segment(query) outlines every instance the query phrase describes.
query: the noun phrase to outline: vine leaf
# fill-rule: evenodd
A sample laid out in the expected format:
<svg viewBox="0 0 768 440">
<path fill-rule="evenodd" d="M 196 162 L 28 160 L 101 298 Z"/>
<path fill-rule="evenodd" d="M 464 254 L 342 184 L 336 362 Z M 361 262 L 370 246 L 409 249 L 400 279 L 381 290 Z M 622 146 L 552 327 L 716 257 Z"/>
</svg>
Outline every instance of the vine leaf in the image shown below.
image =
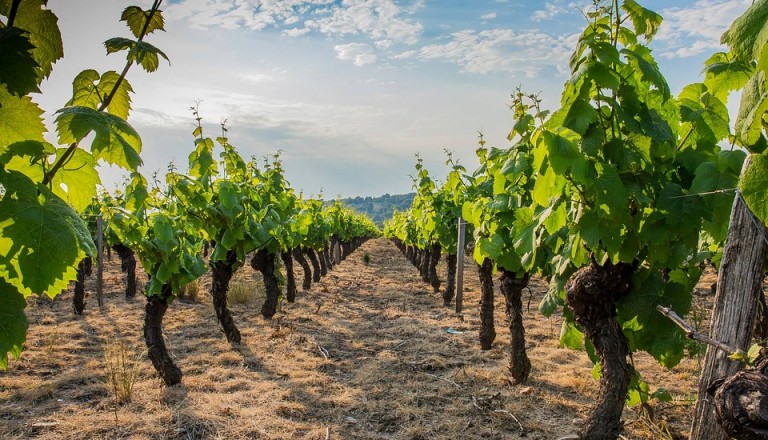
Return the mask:
<svg viewBox="0 0 768 440">
<path fill-rule="evenodd" d="M 751 162 L 741 179 L 739 186 L 743 197 L 749 208 L 764 224 L 768 224 L 768 156 L 765 154 L 753 154 L 751 157 Z"/>
<path fill-rule="evenodd" d="M 135 170 L 142 162 L 139 154 L 141 150 L 141 139 L 133 127 L 124 120 L 114 115 L 83 106 L 72 106 L 59 110 L 56 120 L 60 143 L 65 144 L 78 143 L 91 132 L 95 132 L 95 137 L 91 145 L 91 152 L 97 160 L 102 159 L 111 164 L 130 170 Z"/>
<path fill-rule="evenodd" d="M 0 146 L 4 146 L 23 141 L 30 140 L 44 142 L 43 134 L 46 130 L 41 116 L 44 112 L 27 96 L 19 97 L 11 95 L 4 87 L 0 86 L 0 126 Z"/>
<path fill-rule="evenodd" d="M 89 230 L 76 211 L 65 202 L 42 185 L 36 184 L 23 174 L 13 171 L 6 171 L 0 175 L 0 180 L 6 191 L 5 195 L 0 202 L 0 277 L 4 278 L 26 296 L 35 293 L 45 293 L 53 297 L 68 286 L 70 280 L 75 279 L 77 263 L 87 255 L 95 255 L 95 248 Z"/>
<path fill-rule="evenodd" d="M 128 50 L 127 60 L 137 62 L 146 72 L 154 72 L 159 66 L 159 55 L 170 62 L 166 54 L 156 47 L 148 43 L 141 41 L 136 41 L 119 37 L 108 39 L 104 44 L 108 54 L 124 50 Z"/>
<path fill-rule="evenodd" d="M 66 165 L 61 168 L 54 177 L 52 181 L 52 191 L 64 200 L 71 204 L 74 209 L 78 212 L 84 212 L 93 199 L 97 194 L 97 187 L 101 182 L 96 166 L 96 162 L 94 156 L 80 148 L 76 148 Z M 65 148 L 61 148 L 57 150 L 57 160 L 68 150 Z"/>
<path fill-rule="evenodd" d="M 139 38 L 149 15 L 149 11 L 145 11 L 137 6 L 129 6 L 122 12 L 121 21 L 125 21 L 133 34 L 137 38 Z M 159 10 L 153 14 L 145 32 L 145 36 L 157 30 L 164 31 L 164 20 Z"/>
<path fill-rule="evenodd" d="M 758 152 L 756 147 L 763 136 L 762 131 L 766 114 L 768 111 L 768 91 L 765 86 L 765 75 L 763 71 L 760 71 L 749 80 L 743 90 L 739 110 L 735 124 L 736 134 L 745 145 L 747 149 L 753 152 Z"/>
<path fill-rule="evenodd" d="M 97 110 L 115 86 L 119 78 L 119 74 L 113 71 L 109 71 L 100 76 L 96 70 L 89 69 L 83 71 L 77 76 L 73 82 L 73 97 L 67 104 L 67 106 L 82 106 Z M 117 91 L 112 98 L 106 110 L 110 113 L 122 119 L 127 119 L 129 115 L 131 102 L 130 93 L 134 92 L 127 80 L 123 79 L 118 87 Z"/>
<path fill-rule="evenodd" d="M 32 92 L 39 92 L 36 76 L 36 70 L 39 66 L 32 56 L 30 52 L 34 47 L 30 42 L 26 32 L 17 28 L 0 28 L 0 83 L 4 83 L 11 94 L 22 96 Z"/>
<path fill-rule="evenodd" d="M 705 63 L 704 71 L 706 75 L 705 83 L 709 89 L 715 92 L 717 97 L 725 102 L 730 92 L 743 88 L 753 73 L 752 67 L 747 63 L 738 59 L 732 59 L 726 54 L 722 52 L 718 52 L 709 58 Z"/>
<path fill-rule="evenodd" d="M 26 305 L 23 295 L 13 286 L 7 283 L 5 279 L 0 278 L 0 370 L 7 369 L 9 352 L 14 358 L 18 359 L 21 353 L 23 344 L 26 340 L 26 333 L 28 326 L 28 322 L 24 313 L 24 309 Z"/>
<path fill-rule="evenodd" d="M 768 42 L 768 0 L 757 0 L 748 8 L 746 12 L 739 17 L 732 23 L 730 27 L 721 37 L 721 43 L 727 44 L 738 58 L 746 61 L 750 61 L 759 58 L 764 45 Z"/>
<path fill-rule="evenodd" d="M 675 324 L 654 309 L 656 304 L 663 304 L 682 314 L 687 313 L 691 303 L 690 292 L 699 276 L 699 269 L 689 269 L 692 273 L 688 274 L 680 269 L 670 272 L 668 282 L 664 282 L 659 272 L 641 268 L 633 277 L 633 293 L 620 301 L 617 307 L 620 321 L 623 325 L 623 330 L 633 348 L 646 351 L 658 360 L 660 364 L 669 368 L 674 366 L 683 358 L 685 343 L 685 336 Z M 660 338 L 660 333 L 666 337 Z"/>
<path fill-rule="evenodd" d="M 52 70 L 53 64 L 64 55 L 62 38 L 57 24 L 58 20 L 54 13 L 45 7 L 47 0 L 25 0 L 20 3 L 14 22 L 14 27 L 22 29 L 29 32 L 29 39 L 34 48 L 31 52 L 34 59 L 38 65 L 35 77 L 38 83 L 49 76 Z M 11 0 L 0 0 L 0 15 L 8 16 L 12 2 Z"/>
<path fill-rule="evenodd" d="M 662 16 L 641 6 L 633 0 L 625 0 L 622 4 L 622 8 L 627 12 L 629 17 L 632 22 L 637 34 L 642 34 L 646 39 L 646 41 L 650 42 L 660 26 L 663 20 Z"/>
</svg>

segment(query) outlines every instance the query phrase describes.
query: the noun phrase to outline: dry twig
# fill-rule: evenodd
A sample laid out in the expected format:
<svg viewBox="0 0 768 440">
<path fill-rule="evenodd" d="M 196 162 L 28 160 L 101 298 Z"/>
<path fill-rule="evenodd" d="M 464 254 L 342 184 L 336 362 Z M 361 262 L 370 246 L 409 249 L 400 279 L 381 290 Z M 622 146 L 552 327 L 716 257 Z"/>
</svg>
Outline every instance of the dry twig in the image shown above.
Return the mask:
<svg viewBox="0 0 768 440">
<path fill-rule="evenodd" d="M 733 347 L 723 342 L 711 338 L 697 331 L 689 324 L 685 321 L 670 308 L 659 305 L 657 305 L 656 309 L 685 331 L 687 338 L 699 341 L 714 347 L 723 351 L 730 355 L 746 355 L 742 350 Z"/>
</svg>

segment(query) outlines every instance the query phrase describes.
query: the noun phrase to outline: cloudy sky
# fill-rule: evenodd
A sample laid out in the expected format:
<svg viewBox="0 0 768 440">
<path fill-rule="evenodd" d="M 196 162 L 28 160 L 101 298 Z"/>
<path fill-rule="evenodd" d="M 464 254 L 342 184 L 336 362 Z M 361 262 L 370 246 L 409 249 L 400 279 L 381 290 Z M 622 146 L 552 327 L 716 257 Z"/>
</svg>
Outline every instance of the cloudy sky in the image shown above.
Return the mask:
<svg viewBox="0 0 768 440">
<path fill-rule="evenodd" d="M 322 191 L 326 198 L 410 192 L 415 153 L 420 153 L 432 174 L 441 179 L 445 174 L 445 150 L 449 150 L 469 169 L 474 169 L 478 132 L 482 132 L 490 145 L 502 147 L 513 122 L 507 106 L 517 85 L 527 92 L 540 93 L 546 108 L 554 109 L 567 76 L 567 61 L 579 33 L 586 24 L 582 12 L 592 1 L 453 0 L 167 0 L 162 4 L 167 28 L 146 38 L 171 58 L 151 75 L 134 66 L 127 77 L 135 92 L 130 122 L 143 137 L 143 173 L 163 172 L 171 161 L 183 169 L 193 145 L 193 118 L 189 108 L 197 102 L 208 136 L 217 137 L 221 120 L 228 120 L 230 141 L 246 157 L 264 157 L 280 150 L 289 181 L 296 189 L 312 195 Z M 660 13 L 666 20 L 651 47 L 674 93 L 690 82 L 700 81 L 702 61 L 719 49 L 719 35 L 751 4 L 751 0 L 640 0 L 641 5 Z M 72 80 L 82 69 L 122 70 L 124 55 L 106 55 L 102 42 L 114 36 L 130 37 L 127 27 L 118 21 L 122 9 L 133 3 L 147 8 L 152 1 L 84 0 L 51 1 L 48 6 L 58 15 L 65 46 L 65 58 L 57 63 L 38 100 L 50 116 L 70 98 Z M 102 168 L 103 185 L 112 190 L 121 179 L 121 171 Z"/>
</svg>

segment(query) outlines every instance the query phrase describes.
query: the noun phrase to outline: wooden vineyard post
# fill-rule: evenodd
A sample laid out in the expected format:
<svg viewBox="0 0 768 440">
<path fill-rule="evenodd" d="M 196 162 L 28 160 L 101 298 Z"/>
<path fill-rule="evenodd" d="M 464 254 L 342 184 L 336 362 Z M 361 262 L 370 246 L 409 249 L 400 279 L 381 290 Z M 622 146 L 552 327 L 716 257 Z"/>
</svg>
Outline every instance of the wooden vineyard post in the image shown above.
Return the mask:
<svg viewBox="0 0 768 440">
<path fill-rule="evenodd" d="M 457 256 L 456 287 L 456 313 L 461 313 L 463 306 L 463 278 L 465 238 L 465 234 L 466 224 L 460 215 L 458 218 L 458 233 Z"/>
<path fill-rule="evenodd" d="M 97 218 L 96 244 L 97 246 L 97 275 L 96 286 L 97 302 L 100 308 L 103 306 L 103 234 L 103 219 L 102 214 L 99 214 Z"/>
<path fill-rule="evenodd" d="M 732 208 L 731 218 L 718 276 L 716 297 L 712 313 L 712 324 L 709 337 L 746 352 L 751 342 L 757 310 L 758 298 L 762 286 L 764 263 L 768 249 L 766 242 L 766 228 L 749 210 L 741 195 L 737 191 Z M 731 376 L 741 368 L 739 361 L 728 359 L 728 354 L 710 346 L 706 353 L 704 366 L 699 384 L 698 396 L 691 431 L 690 440 L 727 440 L 728 436 L 716 421 L 712 397 L 707 394 L 707 388 L 716 380 Z M 749 156 L 742 170 L 742 176 L 749 165 Z"/>
</svg>

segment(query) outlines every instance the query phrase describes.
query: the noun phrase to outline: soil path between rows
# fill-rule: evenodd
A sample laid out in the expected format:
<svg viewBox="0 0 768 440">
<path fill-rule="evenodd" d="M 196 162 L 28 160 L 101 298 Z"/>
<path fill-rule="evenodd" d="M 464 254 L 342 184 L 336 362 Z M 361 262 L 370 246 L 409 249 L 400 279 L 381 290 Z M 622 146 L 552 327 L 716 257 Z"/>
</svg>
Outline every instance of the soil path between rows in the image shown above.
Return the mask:
<svg viewBox="0 0 768 440">
<path fill-rule="evenodd" d="M 497 341 L 489 352 L 478 349 L 478 287 L 472 261 L 466 260 L 465 312 L 460 315 L 449 309 L 387 239 L 370 240 L 291 304 L 284 302 L 273 320 L 265 320 L 259 315 L 260 301 L 232 306 L 233 315 L 242 333 L 243 344 L 230 347 L 219 327 L 203 280 L 197 301 L 174 301 L 166 316 L 165 338 L 184 378 L 180 386 L 165 388 L 144 356 L 141 327 L 144 301 L 122 299 L 122 281 L 116 257 L 107 267 L 105 307 L 99 309 L 91 297 L 84 316 L 75 318 L 71 311 L 71 291 L 53 301 L 31 300 L 27 310 L 30 321 L 28 341 L 21 359 L 12 362 L 7 372 L 0 372 L 0 438 L 73 439 L 77 438 L 284 439 L 343 439 L 555 439 L 575 432 L 597 389 L 586 355 L 559 347 L 560 317 L 545 318 L 535 309 L 547 286 L 534 279 L 525 315 L 527 345 L 533 366 L 530 383 L 513 388 L 506 375 L 509 338 L 500 294 L 496 300 Z M 668 373 L 638 359 L 642 369 L 655 368 L 650 374 L 677 398 L 673 403 L 657 406 L 653 421 L 634 410 L 625 411 L 627 438 L 655 438 L 657 430 L 665 427 L 677 437 L 687 428 L 691 386 L 695 381 L 693 360 Z M 126 345 L 131 358 L 137 358 L 139 371 L 131 402 L 115 406 L 106 378 L 104 347 L 119 340 Z M 248 267 L 235 277 L 249 287 L 261 282 Z M 95 292 L 91 279 L 87 289 Z"/>
</svg>

